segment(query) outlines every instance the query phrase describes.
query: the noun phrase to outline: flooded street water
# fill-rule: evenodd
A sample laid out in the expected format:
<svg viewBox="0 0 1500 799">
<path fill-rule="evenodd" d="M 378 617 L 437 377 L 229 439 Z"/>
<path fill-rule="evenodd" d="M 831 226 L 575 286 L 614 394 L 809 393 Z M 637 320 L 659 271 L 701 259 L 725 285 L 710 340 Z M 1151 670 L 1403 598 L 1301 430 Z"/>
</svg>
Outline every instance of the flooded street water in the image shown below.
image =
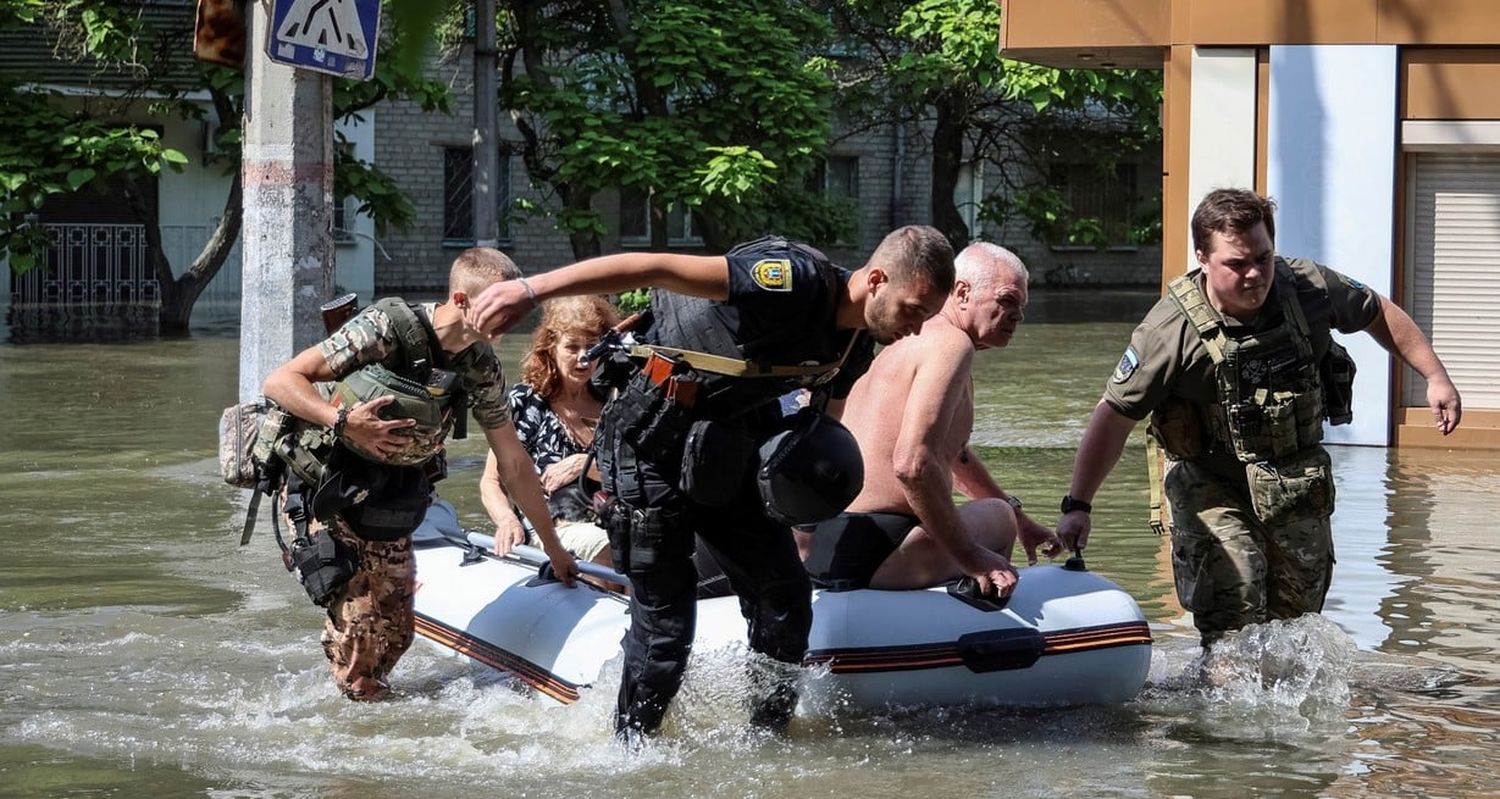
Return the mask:
<svg viewBox="0 0 1500 799">
<path fill-rule="evenodd" d="M 762 738 L 744 729 L 745 712 L 723 686 L 739 665 L 726 655 L 695 660 L 662 739 L 638 755 L 625 755 L 608 734 L 619 664 L 576 705 L 563 707 L 517 688 L 505 678 L 419 640 L 392 676 L 398 698 L 375 706 L 350 704 L 333 689 L 317 639 L 322 616 L 286 573 L 264 528 L 248 548 L 236 547 L 246 496 L 220 483 L 213 454 L 218 413 L 234 400 L 238 352 L 232 323 L 206 324 L 190 341 L 0 345 L 0 536 L 8 550 L 0 562 L 0 796 L 231 797 L 707 796 L 712 797 L 1229 796 L 1500 796 L 1500 540 L 1500 459 L 1493 453 L 1333 448 L 1339 501 L 1334 523 L 1338 562 L 1325 616 L 1246 630 L 1206 665 L 1226 678 L 1210 691 L 1197 681 L 1197 638 L 1173 594 L 1167 550 L 1148 530 L 1143 440 L 1139 433 L 1098 499 L 1088 563 L 1135 595 L 1152 623 L 1156 642 L 1149 688 L 1125 706 L 1021 713 L 950 708 L 798 719 L 789 738 Z M 1070 473 L 1073 448 L 1134 323 L 1154 293 L 1041 293 L 1012 347 L 978 357 L 976 442 L 1001 482 L 1049 525 Z M 440 487 L 470 525 L 480 526 L 478 479 L 482 437 L 456 444 L 453 474 Z M 516 336 L 501 345 L 510 377 L 524 343 Z"/>
</svg>

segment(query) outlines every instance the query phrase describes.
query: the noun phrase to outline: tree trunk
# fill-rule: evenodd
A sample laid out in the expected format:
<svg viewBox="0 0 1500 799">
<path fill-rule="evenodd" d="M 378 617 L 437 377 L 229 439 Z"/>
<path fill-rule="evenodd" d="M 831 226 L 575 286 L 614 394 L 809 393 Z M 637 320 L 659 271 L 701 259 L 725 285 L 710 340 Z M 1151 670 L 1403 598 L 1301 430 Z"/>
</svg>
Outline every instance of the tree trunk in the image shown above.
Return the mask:
<svg viewBox="0 0 1500 799">
<path fill-rule="evenodd" d="M 694 219 L 695 226 L 694 230 L 704 240 L 704 247 L 708 252 L 717 253 L 722 253 L 726 252 L 739 242 L 728 240 L 729 233 L 725 231 L 725 226 L 719 223 L 718 218 L 708 203 L 700 209 L 698 217 Z"/>
<path fill-rule="evenodd" d="M 160 309 L 176 303 L 179 287 L 170 264 L 163 250 L 158 209 L 151 193 L 143 189 L 135 178 L 127 178 L 122 183 L 122 190 L 125 201 L 132 215 L 142 227 L 146 242 L 146 256 L 158 284 Z M 160 313 L 159 309 L 158 322 L 160 332 Z"/>
<path fill-rule="evenodd" d="M 595 257 L 601 254 L 602 248 L 598 233 L 593 230 L 570 232 L 569 239 L 575 261 Z M 561 191 L 565 209 L 586 212 L 591 209 L 592 193 L 579 191 L 565 186 Z"/>
<path fill-rule="evenodd" d="M 623 0 L 609 0 L 608 4 L 611 20 L 616 32 L 621 53 L 629 68 L 637 97 L 642 108 L 649 117 L 668 118 L 671 114 L 665 93 L 656 85 L 651 62 L 639 57 L 637 49 L 637 36 L 631 22 L 630 11 Z"/>
<path fill-rule="evenodd" d="M 159 313 L 160 332 L 165 335 L 186 335 L 195 303 L 207 286 L 219 272 L 239 237 L 243 218 L 243 211 L 240 173 L 236 170 L 224 210 L 217 225 L 197 257 L 183 275 L 172 282 L 173 288 L 170 294 L 164 287 Z"/>
<path fill-rule="evenodd" d="M 163 249 L 159 214 L 153 194 L 144 191 L 132 181 L 127 181 L 124 188 L 125 197 L 132 213 L 144 228 L 148 257 L 159 287 L 158 334 L 168 336 L 185 336 L 188 332 L 192 312 L 196 302 L 209 283 L 218 273 L 239 236 L 242 220 L 242 182 L 240 170 L 236 169 L 217 225 L 197 257 L 179 278 L 175 275 Z M 222 92 L 212 91 L 212 97 L 221 121 L 237 119 L 238 112 Z"/>
<path fill-rule="evenodd" d="M 517 108 L 511 107 L 510 116 L 522 139 L 520 151 L 530 179 L 552 185 L 565 210 L 591 211 L 592 192 L 584 192 L 556 179 L 556 170 L 546 162 L 541 134 Z M 518 40 L 523 43 L 518 49 L 509 49 L 500 63 L 499 91 L 502 97 L 511 95 L 515 78 L 515 59 L 520 55 L 528 77 L 550 88 L 553 81 L 543 62 L 542 52 L 527 32 L 533 26 L 537 3 L 508 3 L 519 31 Z M 593 231 L 574 231 L 567 234 L 575 261 L 598 256 L 603 251 L 598 234 Z"/>
<path fill-rule="evenodd" d="M 966 98 L 956 94 L 943 94 L 935 100 L 936 120 L 933 136 L 930 201 L 932 224 L 948 238 L 956 251 L 968 245 L 971 234 L 953 199 L 963 161 L 968 110 Z"/>
<path fill-rule="evenodd" d="M 196 302 L 213 278 L 217 275 L 239 237 L 243 211 L 240 173 L 235 171 L 223 213 L 204 246 L 189 268 L 179 277 L 173 277 L 171 267 L 160 253 L 160 228 L 154 221 L 146 224 L 148 245 L 156 255 L 153 260 L 160 288 L 160 304 L 158 314 L 159 334 L 173 336 L 184 336 L 188 334 L 191 315 Z"/>
<path fill-rule="evenodd" d="M 669 245 L 668 230 L 668 205 L 657 193 L 652 193 L 649 198 L 648 205 L 648 228 L 650 236 L 650 245 L 652 249 L 659 252 L 667 250 Z"/>
</svg>

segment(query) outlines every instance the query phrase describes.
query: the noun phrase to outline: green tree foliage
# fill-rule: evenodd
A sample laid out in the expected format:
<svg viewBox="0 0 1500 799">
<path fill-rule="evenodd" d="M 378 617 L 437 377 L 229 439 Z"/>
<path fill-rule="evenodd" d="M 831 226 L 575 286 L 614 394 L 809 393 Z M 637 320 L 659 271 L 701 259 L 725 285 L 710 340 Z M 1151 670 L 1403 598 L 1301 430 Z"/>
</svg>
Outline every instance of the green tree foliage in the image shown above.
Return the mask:
<svg viewBox="0 0 1500 799">
<path fill-rule="evenodd" d="M 641 288 L 616 294 L 616 305 L 622 315 L 627 316 L 649 309 L 651 302 L 651 288 Z"/>
<path fill-rule="evenodd" d="M 770 229 L 819 242 L 847 236 L 852 226 L 852 210 L 825 200 L 807 186 L 830 136 L 831 84 L 817 52 L 831 31 L 824 17 L 791 0 L 570 0 L 545 4 L 516 1 L 500 3 L 501 104 L 510 110 L 523 138 L 519 151 L 534 185 L 555 201 L 523 206 L 523 210 L 553 215 L 559 229 L 567 233 L 579 258 L 597 253 L 605 226 L 594 200 L 601 191 L 617 189 L 649 194 L 654 247 L 666 246 L 666 215 L 673 204 L 693 209 L 695 226 L 710 249 L 722 250 L 732 241 Z"/>
<path fill-rule="evenodd" d="M 242 217 L 239 149 L 244 102 L 244 78 L 238 71 L 191 61 L 192 35 L 191 8 L 166 23 L 147 21 L 145 0 L 0 0 L 0 30 L 18 27 L 49 42 L 57 59 L 90 66 L 98 77 L 82 102 L 39 87 L 47 64 L 37 64 L 38 75 L 0 77 L 0 249 L 17 272 L 33 268 L 49 236 L 31 221 L 51 197 L 88 188 L 122 190 L 133 213 L 143 226 L 161 293 L 160 325 L 163 332 L 185 332 L 196 299 L 220 269 L 238 237 Z M 130 120 L 145 118 L 216 119 L 220 151 L 205 168 L 217 167 L 232 177 L 218 225 L 192 264 L 176 276 L 162 249 L 160 223 L 148 184 L 164 169 L 180 170 L 190 162 L 185 153 L 163 146 L 156 129 Z M 419 69 L 421 36 L 404 44 L 401 36 L 386 34 L 373 81 L 334 81 L 334 118 L 360 120 L 360 113 L 386 98 L 409 98 L 427 110 L 449 111 L 450 96 L 445 86 L 425 79 Z M 415 211 L 391 178 L 372 164 L 354 158 L 345 147 L 336 147 L 335 194 L 339 201 L 353 196 L 379 226 L 407 227 Z M 386 50 L 417 53 L 417 57 L 383 58 Z M 208 95 L 208 107 L 192 97 Z"/>
<path fill-rule="evenodd" d="M 12 270 L 25 271 L 36 266 L 39 249 L 48 243 L 45 231 L 27 222 L 52 196 L 103 183 L 109 176 L 121 174 L 155 175 L 165 168 L 178 168 L 188 160 L 183 153 L 163 146 L 155 129 L 119 124 L 64 110 L 56 93 L 37 90 L 0 76 L 0 255 L 8 254 Z M 25 26 L 54 38 L 56 53 L 67 58 L 94 53 L 119 62 L 131 56 L 130 37 L 136 21 L 113 4 L 30 0 L 3 0 L 0 4 L 0 28 Z"/>
<path fill-rule="evenodd" d="M 1003 178 L 982 201 L 983 215 L 999 223 L 1012 213 L 1025 219 L 1040 238 L 1102 245 L 1108 234 L 1096 219 L 1078 218 L 1060 193 L 1045 184 L 1049 168 L 1058 158 L 1087 156 L 1102 172 L 1113 170 L 1118 154 L 1159 142 L 1160 72 L 1152 70 L 1060 70 L 1002 58 L 996 46 L 1003 4 L 990 0 L 840 0 L 832 7 L 840 36 L 849 43 L 837 70 L 846 102 L 859 109 L 866 123 L 886 124 L 893 120 L 931 123 L 932 175 L 931 211 L 933 223 L 960 246 L 971 237 L 953 197 L 964 162 L 992 165 Z M 1146 204 L 1148 219 L 1130 232 L 1138 239 L 1159 236 L 1159 223 L 1149 222 L 1151 203 Z"/>
</svg>

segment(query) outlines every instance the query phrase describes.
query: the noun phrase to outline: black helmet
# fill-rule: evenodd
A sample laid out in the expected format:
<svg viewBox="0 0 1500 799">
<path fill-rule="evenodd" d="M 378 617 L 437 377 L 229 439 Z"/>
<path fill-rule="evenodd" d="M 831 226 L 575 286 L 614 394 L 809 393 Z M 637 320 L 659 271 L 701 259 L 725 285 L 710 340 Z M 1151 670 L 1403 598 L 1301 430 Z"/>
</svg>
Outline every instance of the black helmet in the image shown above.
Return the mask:
<svg viewBox="0 0 1500 799">
<path fill-rule="evenodd" d="M 862 460 L 856 440 L 850 431 L 834 418 L 811 410 L 804 410 L 795 417 L 791 428 L 770 438 L 760 446 L 757 483 L 765 512 L 770 518 L 789 525 L 811 524 L 831 518 L 842 512 L 862 490 L 864 473 Z"/>
</svg>

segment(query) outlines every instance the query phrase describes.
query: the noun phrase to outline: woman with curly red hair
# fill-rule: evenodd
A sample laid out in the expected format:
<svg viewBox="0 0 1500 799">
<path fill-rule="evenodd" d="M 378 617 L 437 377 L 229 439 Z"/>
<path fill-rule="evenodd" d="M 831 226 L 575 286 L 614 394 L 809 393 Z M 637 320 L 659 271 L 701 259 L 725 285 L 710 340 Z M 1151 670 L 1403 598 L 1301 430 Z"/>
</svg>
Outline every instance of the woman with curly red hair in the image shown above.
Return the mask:
<svg viewBox="0 0 1500 799">
<path fill-rule="evenodd" d="M 591 366 L 580 363 L 580 357 L 620 319 L 614 306 L 600 295 L 555 298 L 542 304 L 542 320 L 533 334 L 532 345 L 522 363 L 522 381 L 508 393 L 512 419 L 522 443 L 535 462 L 558 534 L 564 546 L 579 558 L 611 566 L 607 535 L 597 524 L 590 497 L 598 487 L 596 472 L 580 481 L 603 403 L 590 389 Z M 503 552 L 517 544 L 526 543 L 535 535 L 518 515 L 501 487 L 493 454 L 487 460 L 481 484 L 481 499 L 496 528 L 497 551 Z"/>
</svg>

